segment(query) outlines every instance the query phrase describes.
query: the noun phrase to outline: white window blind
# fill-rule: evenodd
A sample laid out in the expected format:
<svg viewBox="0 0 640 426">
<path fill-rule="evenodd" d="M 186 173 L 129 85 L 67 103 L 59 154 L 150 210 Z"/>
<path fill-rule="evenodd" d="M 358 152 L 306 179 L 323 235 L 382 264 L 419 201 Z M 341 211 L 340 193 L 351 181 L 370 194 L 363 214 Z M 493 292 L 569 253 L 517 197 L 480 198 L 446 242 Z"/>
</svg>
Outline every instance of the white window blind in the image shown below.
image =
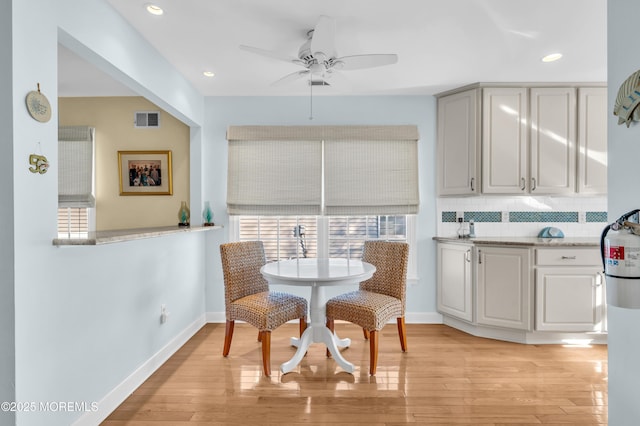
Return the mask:
<svg viewBox="0 0 640 426">
<path fill-rule="evenodd" d="M 229 214 L 260 215 L 312 215 L 324 213 L 328 215 L 388 215 L 417 213 L 419 204 L 418 177 L 417 126 L 232 126 L 228 128 L 229 154 L 227 201 Z"/>
<path fill-rule="evenodd" d="M 64 126 L 59 128 L 58 159 L 59 164 L 58 179 L 59 207 L 95 207 L 95 199 L 93 195 L 93 149 L 95 128 L 83 126 Z"/>
</svg>

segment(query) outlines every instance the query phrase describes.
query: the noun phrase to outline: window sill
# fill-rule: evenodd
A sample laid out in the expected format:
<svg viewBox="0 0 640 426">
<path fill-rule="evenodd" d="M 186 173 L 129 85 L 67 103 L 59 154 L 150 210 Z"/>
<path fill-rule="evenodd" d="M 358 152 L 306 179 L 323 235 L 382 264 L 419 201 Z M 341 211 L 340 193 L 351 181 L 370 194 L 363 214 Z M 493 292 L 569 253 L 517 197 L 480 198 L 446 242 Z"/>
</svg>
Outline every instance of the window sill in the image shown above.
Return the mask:
<svg viewBox="0 0 640 426">
<path fill-rule="evenodd" d="M 151 238 L 180 233 L 191 232 L 201 232 L 216 229 L 222 229 L 221 225 L 214 226 L 197 226 L 183 227 L 175 226 L 147 228 L 118 230 L 90 232 L 86 238 L 57 238 L 53 240 L 53 246 L 88 246 L 99 245 L 137 240 Z"/>
</svg>

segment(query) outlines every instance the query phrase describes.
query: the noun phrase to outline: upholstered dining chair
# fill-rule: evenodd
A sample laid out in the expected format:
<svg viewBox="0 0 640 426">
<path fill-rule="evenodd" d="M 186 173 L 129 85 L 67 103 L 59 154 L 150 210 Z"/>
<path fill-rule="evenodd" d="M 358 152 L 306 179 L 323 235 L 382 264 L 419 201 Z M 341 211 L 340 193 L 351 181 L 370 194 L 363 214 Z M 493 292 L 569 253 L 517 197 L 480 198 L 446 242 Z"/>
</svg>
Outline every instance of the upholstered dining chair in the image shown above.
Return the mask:
<svg viewBox="0 0 640 426">
<path fill-rule="evenodd" d="M 335 320 L 347 321 L 358 325 L 363 328 L 364 337 L 370 341 L 370 375 L 375 375 L 377 365 L 379 332 L 390 319 L 396 318 L 402 352 L 407 352 L 406 332 L 404 318 L 406 294 L 406 278 L 409 246 L 406 242 L 366 241 L 362 260 L 372 264 L 376 267 L 376 271 L 370 279 L 360 283 L 358 290 L 337 296 L 328 300 L 326 306 L 326 326 L 334 332 Z"/>
<path fill-rule="evenodd" d="M 224 357 L 228 356 L 236 320 L 244 321 L 259 329 L 258 339 L 262 345 L 262 352 L 263 368 L 265 376 L 271 376 L 270 361 L 271 331 L 291 320 L 300 319 L 300 335 L 306 330 L 307 302 L 305 298 L 282 292 L 274 292 L 269 290 L 268 283 L 261 274 L 260 269 L 266 262 L 263 244 L 260 240 L 228 243 L 220 245 L 221 258 L 224 278 L 226 325 L 223 352 Z"/>
</svg>

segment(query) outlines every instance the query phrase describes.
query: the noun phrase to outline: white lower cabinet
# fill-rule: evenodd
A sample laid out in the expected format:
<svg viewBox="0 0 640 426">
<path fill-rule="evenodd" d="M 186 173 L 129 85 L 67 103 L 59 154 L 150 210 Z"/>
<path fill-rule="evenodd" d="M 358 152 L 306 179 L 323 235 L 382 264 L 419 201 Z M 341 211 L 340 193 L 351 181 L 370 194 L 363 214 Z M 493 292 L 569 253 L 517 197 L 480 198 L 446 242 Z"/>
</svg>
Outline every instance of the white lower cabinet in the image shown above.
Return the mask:
<svg viewBox="0 0 640 426">
<path fill-rule="evenodd" d="M 477 277 L 477 316 L 476 320 L 478 324 L 530 331 L 532 323 L 532 312 L 531 307 L 532 291 L 531 253 L 528 248 L 517 248 L 487 247 L 483 246 L 478 248 Z"/>
<path fill-rule="evenodd" d="M 599 255 L 599 250 L 572 249 L 566 250 L 538 249 L 536 259 L 535 289 L 536 293 L 536 322 L 535 329 L 541 331 L 582 332 L 601 332 L 606 330 L 604 311 L 604 278 L 602 272 L 602 267 L 593 266 Z"/>
<path fill-rule="evenodd" d="M 473 321 L 472 301 L 472 253 L 473 245 L 467 244 L 439 243 L 437 251 L 438 264 L 437 273 L 437 307 L 439 312 L 451 315 L 466 321 Z"/>
<path fill-rule="evenodd" d="M 494 245 L 449 240 L 437 242 L 437 309 L 443 315 L 444 323 L 475 335 L 525 343 L 559 343 L 568 338 L 588 338 L 596 342 L 604 342 L 606 338 L 605 286 L 599 249 L 589 246 L 584 247 L 562 246 L 550 248 L 535 246 L 518 246 L 514 244 Z"/>
</svg>

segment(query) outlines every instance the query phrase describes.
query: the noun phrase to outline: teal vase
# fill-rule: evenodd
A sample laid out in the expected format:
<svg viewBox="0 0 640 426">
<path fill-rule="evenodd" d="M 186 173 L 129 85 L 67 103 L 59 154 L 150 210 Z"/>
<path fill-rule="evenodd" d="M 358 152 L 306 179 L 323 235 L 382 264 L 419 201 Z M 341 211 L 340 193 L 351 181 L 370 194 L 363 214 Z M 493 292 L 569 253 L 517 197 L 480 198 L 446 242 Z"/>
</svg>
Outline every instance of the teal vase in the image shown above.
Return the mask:
<svg viewBox="0 0 640 426">
<path fill-rule="evenodd" d="M 206 201 L 204 205 L 204 210 L 203 208 L 202 216 L 204 220 L 204 226 L 212 226 L 214 225 L 213 220 L 213 213 L 211 209 L 209 201 Z"/>
<path fill-rule="evenodd" d="M 190 211 L 185 201 L 183 201 L 182 200 L 180 209 L 178 213 L 179 221 L 179 226 L 190 226 Z"/>
</svg>

